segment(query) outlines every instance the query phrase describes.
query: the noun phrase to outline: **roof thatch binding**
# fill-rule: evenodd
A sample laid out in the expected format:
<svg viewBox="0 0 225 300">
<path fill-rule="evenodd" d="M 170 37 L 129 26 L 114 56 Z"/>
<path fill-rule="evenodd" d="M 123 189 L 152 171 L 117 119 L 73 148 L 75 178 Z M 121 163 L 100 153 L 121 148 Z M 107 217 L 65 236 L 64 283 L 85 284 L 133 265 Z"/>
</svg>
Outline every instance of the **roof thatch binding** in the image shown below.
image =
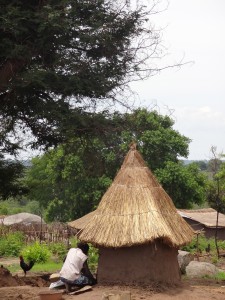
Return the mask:
<svg viewBox="0 0 225 300">
<path fill-rule="evenodd" d="M 125 158 L 125 159 L 115 179 L 102 198 L 96 211 L 70 223 L 70 226 L 80 229 L 78 236 L 81 241 L 85 242 L 89 242 L 97 246 L 110 247 L 122 247 L 148 243 L 159 238 L 164 240 L 164 242 L 172 246 L 177 247 L 185 244 L 191 240 L 193 236 L 193 231 L 190 227 L 177 212 L 175 207 L 171 199 L 157 181 L 145 163 L 142 157 L 133 145 Z"/>
</svg>

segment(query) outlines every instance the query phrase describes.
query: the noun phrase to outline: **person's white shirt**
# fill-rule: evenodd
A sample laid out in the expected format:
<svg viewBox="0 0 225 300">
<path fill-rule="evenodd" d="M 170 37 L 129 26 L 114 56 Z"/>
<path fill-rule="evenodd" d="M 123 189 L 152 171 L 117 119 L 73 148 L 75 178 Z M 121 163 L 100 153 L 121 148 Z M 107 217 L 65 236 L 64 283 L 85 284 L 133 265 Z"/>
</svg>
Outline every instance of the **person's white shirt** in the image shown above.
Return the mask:
<svg viewBox="0 0 225 300">
<path fill-rule="evenodd" d="M 87 260 L 88 256 L 83 253 L 81 249 L 77 248 L 71 248 L 68 252 L 66 259 L 60 272 L 60 276 L 68 280 L 74 281 L 76 279 L 80 276 L 81 269 L 83 268 L 83 265 L 86 260 Z"/>
</svg>

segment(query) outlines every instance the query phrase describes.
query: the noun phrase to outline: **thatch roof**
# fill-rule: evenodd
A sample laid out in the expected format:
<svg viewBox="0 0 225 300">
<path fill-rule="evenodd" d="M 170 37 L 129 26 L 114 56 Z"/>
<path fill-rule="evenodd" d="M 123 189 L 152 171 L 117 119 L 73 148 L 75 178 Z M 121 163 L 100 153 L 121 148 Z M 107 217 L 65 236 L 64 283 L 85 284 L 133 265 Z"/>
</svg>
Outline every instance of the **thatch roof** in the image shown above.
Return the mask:
<svg viewBox="0 0 225 300">
<path fill-rule="evenodd" d="M 84 216 L 78 219 L 77 219 L 74 221 L 69 222 L 68 225 L 78 230 L 82 230 L 89 222 L 92 217 L 94 216 L 95 212 L 94 210 L 93 212 L 91 212 Z"/>
<path fill-rule="evenodd" d="M 206 209 L 188 210 L 184 210 L 179 209 L 178 212 L 183 218 L 186 218 L 197 222 L 209 228 L 214 228 L 216 227 L 217 211 L 211 208 L 204 208 Z M 219 214 L 218 223 L 218 227 L 223 228 L 225 228 L 225 215 L 220 213 Z"/>
<path fill-rule="evenodd" d="M 178 247 L 190 241 L 193 235 L 193 231 L 186 221 L 178 214 L 174 205 L 171 199 L 161 186 L 148 168 L 139 152 L 133 146 L 128 153 L 120 169 L 113 182 L 102 198 L 95 212 L 82 218 L 70 223 L 70 226 L 81 229 L 78 235 L 80 240 L 84 242 L 89 242 L 97 246 L 110 247 L 119 247 L 130 246 L 149 243 L 157 239 L 162 239 L 166 243 L 172 246 Z"/>
<path fill-rule="evenodd" d="M 43 219 L 41 219 L 41 217 L 37 215 L 28 213 L 18 213 L 13 215 L 7 216 L 4 218 L 2 223 L 5 225 L 23 224 L 28 225 L 32 224 L 36 224 L 45 223 Z"/>
</svg>

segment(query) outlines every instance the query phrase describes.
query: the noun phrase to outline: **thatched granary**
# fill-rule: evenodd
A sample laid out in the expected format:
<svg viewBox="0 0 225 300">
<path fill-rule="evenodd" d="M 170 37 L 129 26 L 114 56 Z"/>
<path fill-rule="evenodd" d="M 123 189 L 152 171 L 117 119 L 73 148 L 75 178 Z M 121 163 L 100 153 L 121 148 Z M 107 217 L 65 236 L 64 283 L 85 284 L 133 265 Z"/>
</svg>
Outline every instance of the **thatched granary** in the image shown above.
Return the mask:
<svg viewBox="0 0 225 300">
<path fill-rule="evenodd" d="M 145 163 L 140 153 L 136 150 L 136 146 L 132 145 L 120 169 L 113 182 L 104 195 L 95 211 L 79 219 L 69 223 L 70 226 L 79 229 L 78 237 L 81 241 L 91 243 L 99 248 L 98 282 L 103 283 L 140 283 L 147 284 L 153 281 L 170 282 L 176 282 L 180 279 L 180 275 L 177 257 L 179 246 L 186 244 L 193 238 L 193 231 L 183 218 L 179 215 L 171 199 L 158 182 Z"/>
</svg>

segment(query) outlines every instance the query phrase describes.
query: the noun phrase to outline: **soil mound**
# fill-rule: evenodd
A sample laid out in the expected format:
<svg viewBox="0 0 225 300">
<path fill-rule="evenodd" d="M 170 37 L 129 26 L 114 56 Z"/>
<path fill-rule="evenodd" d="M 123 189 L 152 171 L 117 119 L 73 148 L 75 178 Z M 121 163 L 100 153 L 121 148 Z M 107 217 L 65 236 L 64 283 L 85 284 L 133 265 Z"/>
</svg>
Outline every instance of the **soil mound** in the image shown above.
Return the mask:
<svg viewBox="0 0 225 300">
<path fill-rule="evenodd" d="M 20 286 L 28 285 L 40 287 L 44 287 L 49 286 L 49 282 L 46 277 L 45 275 L 45 278 L 34 276 L 36 277 L 27 277 L 21 278 L 23 277 L 18 277 L 18 275 L 13 276 L 10 272 L 9 270 L 2 266 L 0 268 L 0 287 Z"/>
</svg>

